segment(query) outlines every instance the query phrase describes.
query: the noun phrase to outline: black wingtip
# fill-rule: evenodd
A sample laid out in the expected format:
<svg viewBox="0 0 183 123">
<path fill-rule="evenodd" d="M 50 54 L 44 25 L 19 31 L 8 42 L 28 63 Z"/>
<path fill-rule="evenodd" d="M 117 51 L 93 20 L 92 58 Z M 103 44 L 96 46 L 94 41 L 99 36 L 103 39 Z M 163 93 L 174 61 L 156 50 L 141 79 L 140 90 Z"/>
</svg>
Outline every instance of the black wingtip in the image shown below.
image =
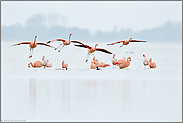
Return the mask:
<svg viewBox="0 0 183 123">
<path fill-rule="evenodd" d="M 48 41 L 47 44 L 51 42 L 52 41 Z"/>
<path fill-rule="evenodd" d="M 106 44 L 109 45 L 111 44 Z"/>
</svg>

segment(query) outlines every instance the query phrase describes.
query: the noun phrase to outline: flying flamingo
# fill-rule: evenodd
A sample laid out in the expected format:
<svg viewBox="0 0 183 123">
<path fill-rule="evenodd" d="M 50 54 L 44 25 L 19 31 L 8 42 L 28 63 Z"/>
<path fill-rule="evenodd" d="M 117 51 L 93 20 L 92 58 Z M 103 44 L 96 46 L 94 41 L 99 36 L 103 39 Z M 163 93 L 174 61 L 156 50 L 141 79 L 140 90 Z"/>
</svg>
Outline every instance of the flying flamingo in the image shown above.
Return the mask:
<svg viewBox="0 0 183 123">
<path fill-rule="evenodd" d="M 99 51 L 110 54 L 113 54 L 105 49 L 100 48 L 96 48 L 97 45 L 98 47 L 98 44 L 95 44 L 95 47 L 93 47 L 89 46 L 78 41 L 71 41 L 74 43 L 78 43 L 81 45 L 74 45 L 78 47 L 88 48 L 87 59 L 85 62 L 87 62 L 90 55 L 92 53 L 96 51 Z"/>
<path fill-rule="evenodd" d="M 32 62 L 29 63 L 28 66 L 30 69 L 30 65 L 34 68 L 38 68 L 42 67 L 42 63 L 39 61 L 35 61 L 33 66 Z"/>
<path fill-rule="evenodd" d="M 119 69 L 122 69 L 129 66 L 130 65 L 131 57 L 126 58 L 128 59 L 124 58 L 123 58 L 119 60 L 117 60 L 119 61 L 114 64 L 117 65 L 121 68 Z"/>
<path fill-rule="evenodd" d="M 99 62 L 101 63 L 98 63 L 97 67 L 105 67 L 110 66 L 110 65 L 103 62 Z"/>
<path fill-rule="evenodd" d="M 63 43 L 61 43 L 61 45 L 60 45 L 57 48 L 54 49 L 57 50 L 60 46 L 62 46 L 60 50 L 57 51 L 60 52 L 65 45 L 70 45 L 71 42 L 74 42 L 70 40 L 71 39 L 71 35 L 72 35 L 71 33 L 69 34 L 69 40 L 66 39 L 55 39 L 55 40 L 48 41 L 47 44 L 55 41 L 62 41 Z M 62 46 L 63 45 L 63 46 Z"/>
<path fill-rule="evenodd" d="M 144 59 L 143 63 L 145 67 L 146 70 L 146 66 L 150 65 L 149 64 L 149 62 L 144 53 L 143 55 Z"/>
<path fill-rule="evenodd" d="M 112 43 L 106 45 L 113 45 L 119 43 L 123 42 L 122 43 L 122 44 L 120 47 L 124 46 L 123 45 L 127 45 L 131 42 L 145 42 L 147 41 L 135 40 L 131 38 L 133 37 L 128 38 L 130 39 L 121 40 L 123 41 L 119 41 Z"/>
<path fill-rule="evenodd" d="M 155 68 L 156 66 L 155 62 L 152 62 L 152 58 L 150 58 L 149 63 L 149 67 L 151 68 Z"/>
<path fill-rule="evenodd" d="M 62 68 L 66 68 L 67 71 L 68 65 L 68 64 L 63 62 L 65 61 L 63 59 L 62 64 Z"/>
<path fill-rule="evenodd" d="M 44 43 L 36 42 L 36 40 L 37 36 L 36 35 L 33 42 L 23 42 L 12 45 L 13 46 L 19 45 L 22 44 L 29 44 L 30 48 L 30 54 L 29 58 L 31 58 L 33 53 L 33 49 L 36 48 L 37 45 L 43 45 L 48 46 L 53 48 L 55 48 L 49 45 Z M 32 55 L 31 53 L 32 50 Z"/>
<path fill-rule="evenodd" d="M 115 59 L 115 55 L 114 53 L 112 61 L 113 67 L 114 69 L 114 66 L 117 61 L 116 57 Z"/>
</svg>

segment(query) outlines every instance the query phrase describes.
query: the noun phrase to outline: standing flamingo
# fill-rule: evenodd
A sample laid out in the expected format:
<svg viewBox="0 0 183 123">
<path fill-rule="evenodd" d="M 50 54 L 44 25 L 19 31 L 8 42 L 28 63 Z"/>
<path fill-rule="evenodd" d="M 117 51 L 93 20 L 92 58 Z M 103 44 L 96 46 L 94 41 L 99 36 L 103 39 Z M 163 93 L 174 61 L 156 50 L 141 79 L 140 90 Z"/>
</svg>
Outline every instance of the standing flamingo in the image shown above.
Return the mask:
<svg viewBox="0 0 183 123">
<path fill-rule="evenodd" d="M 146 66 L 150 65 L 149 64 L 149 62 L 145 55 L 146 54 L 143 54 L 144 60 L 143 59 L 143 63 L 145 67 L 146 70 Z"/>
<path fill-rule="evenodd" d="M 121 68 L 119 69 L 122 69 L 129 66 L 130 65 L 131 57 L 126 58 L 128 59 L 124 58 L 123 58 L 119 60 L 117 60 L 119 61 L 114 64 L 117 65 Z"/>
<path fill-rule="evenodd" d="M 156 68 L 156 66 L 155 62 L 152 62 L 152 58 L 150 58 L 149 63 L 149 67 L 152 68 Z"/>
<path fill-rule="evenodd" d="M 113 54 L 105 49 L 100 48 L 96 48 L 97 45 L 98 47 L 98 44 L 95 44 L 95 47 L 93 47 L 89 46 L 78 41 L 71 41 L 74 43 L 78 43 L 81 45 L 74 45 L 78 47 L 88 48 L 87 59 L 85 62 L 87 62 L 90 55 L 92 53 L 96 51 L 99 51 L 110 54 Z"/>
<path fill-rule="evenodd" d="M 113 67 L 114 69 L 114 66 L 117 61 L 116 57 L 115 59 L 115 55 L 114 53 L 112 61 Z"/>
<path fill-rule="evenodd" d="M 38 61 L 35 61 L 33 66 L 32 62 L 29 63 L 28 66 L 30 69 L 30 65 L 34 68 L 38 68 L 42 67 L 42 62 Z"/>
<path fill-rule="evenodd" d="M 47 67 L 52 67 L 52 63 L 49 63 L 49 60 L 47 60 Z"/>
<path fill-rule="evenodd" d="M 48 46 L 53 48 L 55 48 L 49 45 L 44 43 L 36 42 L 36 40 L 37 36 L 36 35 L 33 42 L 22 42 L 17 44 L 11 45 L 14 46 L 22 44 L 29 44 L 30 48 L 30 54 L 29 58 L 31 58 L 33 53 L 33 49 L 36 48 L 37 45 L 43 45 Z M 31 53 L 32 50 L 32 55 Z"/>
<path fill-rule="evenodd" d="M 95 68 L 99 69 L 98 68 L 97 66 L 99 61 L 96 59 L 95 60 L 95 56 L 93 56 L 93 61 L 91 61 L 90 68 L 93 69 L 97 69 Z"/>
<path fill-rule="evenodd" d="M 123 41 L 119 41 L 112 43 L 106 45 L 113 45 L 119 43 L 123 42 L 122 43 L 122 44 L 120 47 L 124 46 L 123 45 L 127 45 L 131 42 L 145 42 L 147 41 L 135 40 L 131 38 L 133 37 L 128 38 L 130 39 L 121 40 Z"/>
<path fill-rule="evenodd" d="M 63 62 L 65 61 L 63 59 L 62 64 L 62 68 L 66 68 L 67 71 L 68 65 L 68 64 Z"/>
</svg>

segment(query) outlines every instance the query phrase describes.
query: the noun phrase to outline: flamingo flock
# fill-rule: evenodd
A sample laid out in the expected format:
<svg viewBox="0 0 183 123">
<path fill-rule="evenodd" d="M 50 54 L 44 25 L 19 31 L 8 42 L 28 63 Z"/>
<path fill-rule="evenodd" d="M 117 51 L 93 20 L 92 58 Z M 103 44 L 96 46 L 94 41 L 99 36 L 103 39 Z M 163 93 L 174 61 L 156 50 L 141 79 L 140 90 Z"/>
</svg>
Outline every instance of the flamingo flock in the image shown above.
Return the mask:
<svg viewBox="0 0 183 123">
<path fill-rule="evenodd" d="M 64 46 L 68 46 L 72 43 L 70 42 L 74 43 L 74 46 L 88 49 L 87 52 L 87 57 L 85 61 L 86 62 L 88 62 L 89 58 L 90 55 L 96 51 L 98 51 L 102 52 L 106 54 L 113 54 L 113 56 L 111 62 L 113 66 L 113 68 L 116 68 L 117 65 L 121 70 L 130 66 L 131 57 L 126 57 L 128 58 L 122 57 L 121 59 L 117 60 L 117 58 L 115 58 L 116 55 L 109 51 L 103 48 L 99 48 L 97 43 L 96 45 L 95 43 L 94 47 L 88 45 L 76 40 L 71 40 L 71 34 L 72 36 L 71 32 L 69 35 L 69 39 L 62 39 L 60 38 L 52 40 L 47 41 L 46 43 L 36 42 L 37 37 L 35 34 L 34 41 L 27 41 L 11 45 L 14 46 L 24 44 L 29 44 L 30 49 L 30 53 L 29 58 L 31 58 L 33 53 L 33 49 L 37 47 L 37 45 L 42 45 L 50 47 L 55 49 L 56 51 L 60 46 L 61 48 L 57 51 L 60 52 L 63 48 Z M 47 68 L 52 67 L 52 63 L 49 63 L 49 62 L 48 58 L 46 61 L 45 56 L 43 56 L 42 59 L 42 61 L 35 61 L 34 64 L 32 62 L 28 63 L 28 67 L 32 66 L 34 68 L 38 68 L 42 67 Z M 102 61 L 103 62 L 99 62 L 93 55 L 93 61 L 91 61 L 90 68 L 90 69 L 94 69 L 99 70 L 102 68 L 108 67 L 110 66 L 109 64 Z M 121 48 L 123 45 L 127 45 L 131 42 L 148 42 L 144 40 L 135 40 L 130 37 L 129 39 L 122 40 L 112 43 L 106 44 L 108 45 L 112 45 L 120 43 L 122 43 Z M 152 62 L 152 58 L 148 59 L 150 60 L 147 59 L 145 54 L 143 54 L 144 59 L 143 61 L 143 65 L 146 67 L 144 68 L 145 70 L 148 65 L 149 67 L 150 68 L 156 68 L 156 63 L 154 62 Z M 61 42 L 61 44 L 56 48 L 47 44 L 57 41 Z M 62 68 L 68 70 L 68 63 L 65 63 L 63 59 L 62 64 Z"/>
</svg>

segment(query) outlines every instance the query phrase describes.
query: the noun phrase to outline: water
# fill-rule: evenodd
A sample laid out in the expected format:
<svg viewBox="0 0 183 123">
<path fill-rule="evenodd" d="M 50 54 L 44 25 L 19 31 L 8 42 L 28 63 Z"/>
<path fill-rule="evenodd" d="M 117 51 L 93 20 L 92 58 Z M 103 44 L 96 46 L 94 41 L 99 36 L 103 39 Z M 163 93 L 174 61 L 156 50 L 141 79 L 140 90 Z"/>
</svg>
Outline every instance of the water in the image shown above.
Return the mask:
<svg viewBox="0 0 183 123">
<path fill-rule="evenodd" d="M 153 43 L 149 42 L 145 43 L 132 43 L 127 46 L 120 48 L 118 44 L 111 46 L 107 46 L 106 43 L 99 43 L 99 47 L 104 48 L 116 54 L 117 59 L 130 56 L 132 59 L 131 63 L 128 69 L 113 68 L 111 64 L 112 55 L 107 54 L 100 52 L 94 52 L 95 58 L 111 65 L 111 66 L 98 71 L 96 70 L 91 70 L 89 66 L 92 59 L 91 55 L 88 63 L 85 63 L 87 51 L 85 48 L 74 47 L 72 43 L 70 46 L 65 46 L 60 53 L 51 48 L 43 46 L 39 46 L 34 50 L 33 57 L 29 59 L 29 49 L 28 45 L 24 45 L 12 47 L 10 45 L 18 42 L 2 42 L 1 45 L 1 109 L 1 117 L 2 121 L 85 121 L 132 121 L 130 122 L 137 121 L 173 121 L 178 122 L 182 121 L 182 44 L 173 44 Z M 28 68 L 28 63 L 39 60 L 41 61 L 43 55 L 53 64 L 53 68 L 42 69 L 44 68 Z M 157 68 L 153 69 L 144 69 L 143 63 L 143 54 L 144 52 L 149 59 L 151 57 L 153 61 L 157 64 Z M 62 60 L 69 64 L 68 70 L 61 70 L 61 64 Z M 54 42 L 49 45 L 57 46 L 60 44 L 56 42 Z M 87 42 L 88 45 L 94 46 L 94 42 Z"/>
</svg>

